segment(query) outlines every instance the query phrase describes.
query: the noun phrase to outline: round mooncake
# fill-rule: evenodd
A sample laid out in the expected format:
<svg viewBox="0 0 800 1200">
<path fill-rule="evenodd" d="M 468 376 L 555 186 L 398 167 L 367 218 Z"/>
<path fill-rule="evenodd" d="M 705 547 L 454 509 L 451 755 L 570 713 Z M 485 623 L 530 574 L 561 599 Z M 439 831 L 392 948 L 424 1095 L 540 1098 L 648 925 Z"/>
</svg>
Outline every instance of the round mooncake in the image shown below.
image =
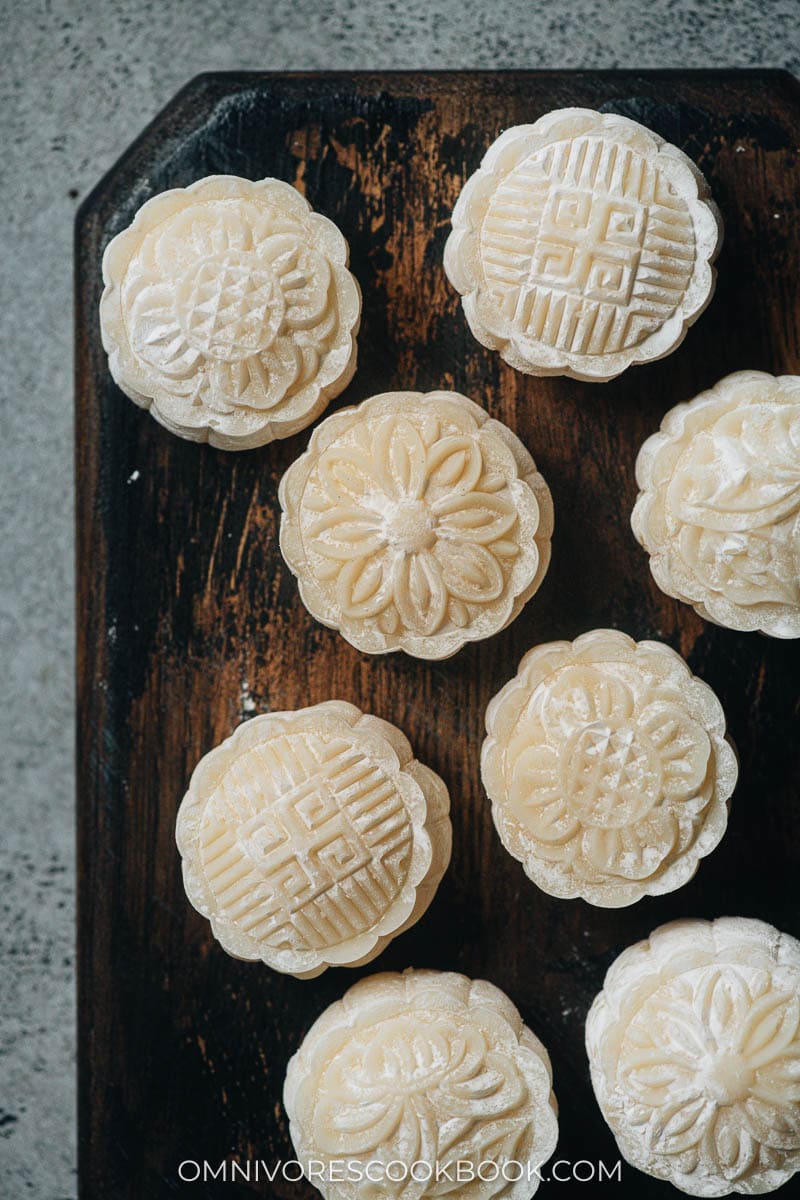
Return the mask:
<svg viewBox="0 0 800 1200">
<path fill-rule="evenodd" d="M 354 646 L 371 654 L 399 650 L 424 659 L 448 658 L 467 642 L 489 637 L 511 622 L 538 588 L 549 565 L 553 515 L 551 496 L 528 451 L 513 433 L 465 396 L 440 390 L 432 393 L 395 392 L 379 395 L 330 416 L 315 430 L 306 453 L 291 466 L 281 481 L 279 496 L 283 512 L 280 541 L 284 558 L 297 578 L 304 605 L 318 621 L 337 630 Z"/>
<path fill-rule="evenodd" d="M 633 533 L 649 554 L 652 574 L 662 591 L 689 604 L 704 618 L 737 631 L 759 631 L 777 638 L 800 638 L 800 376 L 775 377 L 756 370 L 733 373 L 689 402 L 677 406 L 666 415 L 659 431 L 645 442 L 636 461 L 636 478 L 641 489 L 632 515 Z"/>
<path fill-rule="evenodd" d="M 599 907 L 620 907 L 679 888 L 695 874 L 700 860 L 714 849 L 726 830 L 729 799 L 739 773 L 734 752 L 726 739 L 723 709 L 710 687 L 692 675 L 685 661 L 668 646 L 654 641 L 637 642 L 616 630 L 595 630 L 571 642 L 553 642 L 536 647 L 522 659 L 517 675 L 494 697 L 487 710 L 481 769 L 496 828 L 506 849 L 522 863 L 529 877 L 548 894 L 567 899 L 579 897 Z"/>
<path fill-rule="evenodd" d="M 534 375 L 564 375 L 600 383 L 618 375 L 630 365 L 660 359 L 675 349 L 711 299 L 715 283 L 714 261 L 722 238 L 721 219 L 702 174 L 685 154 L 636 122 L 615 114 L 570 107 L 548 113 L 533 124 L 509 128 L 489 148 L 477 172 L 466 183 L 454 209 L 444 260 L 446 274 L 462 297 L 465 314 L 475 337 L 520 371 Z"/>
<path fill-rule="evenodd" d="M 183 861 L 184 884 L 191 904 L 211 922 L 213 933 L 227 952 L 238 958 L 261 961 L 279 971 L 306 979 L 317 975 L 330 965 L 357 966 L 375 959 L 391 939 L 415 923 L 429 906 L 449 862 L 451 847 L 448 791 L 438 775 L 414 759 L 409 743 L 399 729 L 344 702 L 330 701 L 302 710 L 262 715 L 246 722 L 198 764 L 178 814 L 176 838 Z"/>
<path fill-rule="evenodd" d="M 761 1194 L 782 1187 L 800 1168 L 800 942 L 763 922 L 743 918 L 721 918 L 714 921 L 682 920 L 658 928 L 648 939 L 625 950 L 612 965 L 586 1021 L 586 1043 L 596 1098 L 626 1160 L 637 1168 L 697 1197 L 722 1197 L 732 1193 Z"/>
<path fill-rule="evenodd" d="M 333 222 L 311 210 L 305 199 L 289 184 L 272 178 L 255 182 L 232 176 L 210 176 L 184 189 L 173 189 L 153 197 L 138 212 L 132 224 L 109 243 L 103 258 L 104 290 L 100 307 L 101 332 L 112 376 L 123 391 L 171 431 L 183 437 L 227 449 L 246 449 L 292 435 L 307 426 L 347 385 L 354 373 L 361 302 L 358 284 L 348 270 L 348 244 Z"/>
<path fill-rule="evenodd" d="M 379 1196 L 402 1200 L 423 1200 L 448 1194 L 476 1200 L 528 1200 L 538 1187 L 537 1169 L 551 1156 L 557 1141 L 557 1113 L 548 1054 L 510 1001 L 495 985 L 453 973 L 422 970 L 374 975 L 356 984 L 315 1022 L 288 1067 L 283 1097 L 297 1158 L 325 1200 L 356 1200 Z M 334 1167 L 349 1166 L 349 1177 Z"/>
</svg>

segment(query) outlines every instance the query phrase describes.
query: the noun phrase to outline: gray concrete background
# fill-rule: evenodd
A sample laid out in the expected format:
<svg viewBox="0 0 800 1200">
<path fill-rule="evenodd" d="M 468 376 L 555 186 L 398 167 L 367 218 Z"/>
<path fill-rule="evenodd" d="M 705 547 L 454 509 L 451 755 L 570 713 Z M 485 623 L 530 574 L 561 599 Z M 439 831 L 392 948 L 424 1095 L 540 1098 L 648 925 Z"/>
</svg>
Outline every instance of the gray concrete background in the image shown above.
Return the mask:
<svg viewBox="0 0 800 1200">
<path fill-rule="evenodd" d="M 78 201 L 171 95 L 198 71 L 241 68 L 468 67 L 497 68 L 781 66 L 800 73 L 797 6 L 789 0 L 647 0 L 578 0 L 555 3 L 473 0 L 255 0 L 80 0 L 0 0 L 0 26 L 5 30 L 0 85 L 2 272 L 0 291 L 4 367 L 0 375 L 0 635 L 5 682 L 0 751 L 3 806 L 0 828 L 0 1198 L 70 1200 L 76 1195 L 74 1107 L 73 615 L 71 292 L 72 220 Z"/>
</svg>

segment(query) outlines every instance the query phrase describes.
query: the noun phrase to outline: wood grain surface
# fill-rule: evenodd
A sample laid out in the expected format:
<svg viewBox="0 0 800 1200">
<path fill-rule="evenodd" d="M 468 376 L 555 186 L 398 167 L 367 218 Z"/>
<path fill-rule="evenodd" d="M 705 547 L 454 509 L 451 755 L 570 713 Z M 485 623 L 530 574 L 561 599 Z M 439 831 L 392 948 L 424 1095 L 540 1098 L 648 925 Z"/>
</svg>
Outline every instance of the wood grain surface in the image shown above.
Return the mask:
<svg viewBox="0 0 800 1200">
<path fill-rule="evenodd" d="M 509 994 L 551 1053 L 562 1116 L 558 1158 L 616 1161 L 618 1153 L 592 1096 L 583 1042 L 584 1017 L 613 957 L 657 925 L 678 916 L 751 915 L 799 935 L 800 822 L 797 717 L 800 646 L 717 629 L 657 590 L 629 527 L 636 451 L 667 410 L 736 368 L 800 373 L 800 90 L 783 73 L 208 74 L 193 81 L 147 129 L 83 204 L 77 223 L 76 429 L 78 572 L 79 1111 L 81 1200 L 272 1196 L 296 1200 L 317 1194 L 306 1183 L 180 1183 L 180 1161 L 293 1157 L 280 1096 L 286 1064 L 311 1022 L 361 974 L 411 965 L 453 969 L 492 980 Z M 552 566 L 540 592 L 508 630 L 441 663 L 362 655 L 307 614 L 278 551 L 278 480 L 307 444 L 308 432 L 248 453 L 226 453 L 176 439 L 121 395 L 108 375 L 97 319 L 102 249 L 153 194 L 215 172 L 288 179 L 345 232 L 365 299 L 356 378 L 332 408 L 390 389 L 457 388 L 509 424 L 528 445 L 553 492 L 556 516 Z M 472 338 L 441 265 L 450 212 L 464 180 L 502 129 L 565 105 L 584 105 L 633 116 L 685 150 L 704 171 L 727 224 L 716 297 L 675 354 L 602 385 L 518 375 Z M 184 897 L 173 831 L 176 811 L 194 763 L 249 714 L 308 705 L 334 696 L 401 725 L 421 759 L 444 776 L 452 796 L 454 847 L 451 867 L 427 916 L 365 970 L 331 970 L 307 983 L 225 956 Z M 496 837 L 478 775 L 484 709 L 530 646 L 602 625 L 668 641 L 720 695 L 742 763 L 726 839 L 682 891 L 614 912 L 548 897 L 533 886 Z M 579 1193 L 664 1198 L 674 1191 L 626 1167 L 622 1183 L 583 1184 Z M 551 1182 L 541 1195 L 571 1194 Z"/>
</svg>

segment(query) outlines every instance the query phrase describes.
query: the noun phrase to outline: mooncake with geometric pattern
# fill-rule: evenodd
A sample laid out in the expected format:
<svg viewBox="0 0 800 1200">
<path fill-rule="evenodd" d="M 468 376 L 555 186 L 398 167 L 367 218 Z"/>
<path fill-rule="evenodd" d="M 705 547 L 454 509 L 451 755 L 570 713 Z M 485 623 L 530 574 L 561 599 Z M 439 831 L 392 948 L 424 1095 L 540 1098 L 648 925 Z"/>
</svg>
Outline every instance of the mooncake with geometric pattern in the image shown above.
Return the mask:
<svg viewBox="0 0 800 1200">
<path fill-rule="evenodd" d="M 449 861 L 451 845 L 448 791 L 439 776 L 414 758 L 406 737 L 394 726 L 342 701 L 329 701 L 303 710 L 265 714 L 244 722 L 225 742 L 204 756 L 196 768 L 178 814 L 176 836 L 182 858 L 185 889 L 191 904 L 210 921 L 213 933 L 227 952 L 238 958 L 261 961 L 279 971 L 303 978 L 315 977 L 330 965 L 355 966 L 371 961 L 396 936 L 416 922 L 429 906 Z"/>
<path fill-rule="evenodd" d="M 660 359 L 675 349 L 711 299 L 715 283 L 714 261 L 722 238 L 722 221 L 701 172 L 683 152 L 640 124 L 619 115 L 578 108 L 553 110 L 532 124 L 508 128 L 489 148 L 478 170 L 466 182 L 454 209 L 444 259 L 446 273 L 461 297 L 465 314 L 474 336 L 519 371 L 540 376 L 562 374 L 589 381 L 608 381 L 631 365 Z"/>
</svg>

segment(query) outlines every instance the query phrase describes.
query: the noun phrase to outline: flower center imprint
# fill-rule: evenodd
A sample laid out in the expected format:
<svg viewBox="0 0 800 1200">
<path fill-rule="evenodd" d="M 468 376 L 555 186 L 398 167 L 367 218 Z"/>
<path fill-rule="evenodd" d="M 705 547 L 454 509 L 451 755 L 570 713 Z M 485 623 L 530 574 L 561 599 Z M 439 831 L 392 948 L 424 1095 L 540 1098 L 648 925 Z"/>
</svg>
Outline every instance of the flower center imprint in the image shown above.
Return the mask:
<svg viewBox="0 0 800 1200">
<path fill-rule="evenodd" d="M 711 1060 L 703 1076 L 706 1092 L 719 1106 L 728 1106 L 744 1100 L 751 1091 L 754 1081 L 754 1072 L 736 1054 L 720 1054 Z"/>
<path fill-rule="evenodd" d="M 284 315 L 283 297 L 272 270 L 248 252 L 229 250 L 223 254 L 207 258 L 189 268 L 179 283 L 176 306 L 178 319 L 187 341 L 205 356 L 229 362 L 240 361 L 264 350 L 271 344 L 279 331 Z"/>
<path fill-rule="evenodd" d="M 650 740 L 630 722 L 595 721 L 573 732 L 563 749 L 561 759 L 562 782 L 574 812 L 585 824 L 607 828 L 622 827 L 643 818 L 655 804 L 660 793 L 661 773 L 658 756 Z"/>
<path fill-rule="evenodd" d="M 405 553 L 417 553 L 434 545 L 436 541 L 434 521 L 424 502 L 411 500 L 399 503 L 385 518 L 384 527 L 384 534 L 389 545 Z"/>
</svg>

